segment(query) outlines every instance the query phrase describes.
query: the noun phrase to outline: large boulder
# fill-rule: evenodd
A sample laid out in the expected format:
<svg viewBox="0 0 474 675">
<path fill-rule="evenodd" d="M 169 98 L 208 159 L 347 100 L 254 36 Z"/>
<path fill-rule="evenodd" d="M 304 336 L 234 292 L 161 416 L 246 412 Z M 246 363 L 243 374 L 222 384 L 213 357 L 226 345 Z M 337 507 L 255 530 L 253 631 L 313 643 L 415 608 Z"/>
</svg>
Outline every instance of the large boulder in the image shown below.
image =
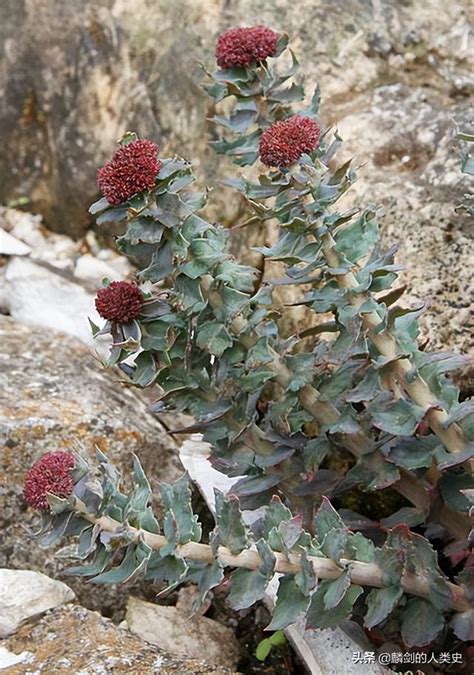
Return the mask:
<svg viewBox="0 0 474 675">
<path fill-rule="evenodd" d="M 1 186 L 0 201 L 4 203 L 19 197 L 26 197 L 36 210 L 42 213 L 52 228 L 76 236 L 84 232 L 88 224 L 87 203 L 94 194 L 95 168 L 109 152 L 115 141 L 129 125 L 156 135 L 155 121 L 144 86 L 131 64 L 129 40 L 111 12 L 112 1 L 106 0 L 71 3 L 58 0 L 7 0 L 2 9 L 0 73 L 2 158 L 0 166 Z"/>
<path fill-rule="evenodd" d="M 0 459 L 0 567 L 38 570 L 57 578 L 68 562 L 54 558 L 54 549 L 42 549 L 24 527 L 35 525 L 22 497 L 22 487 L 25 471 L 46 452 L 61 449 L 73 449 L 78 442 L 90 456 L 94 455 L 96 445 L 117 464 L 125 476 L 130 475 L 133 451 L 139 456 L 151 481 L 154 493 L 158 494 L 157 480 L 171 481 L 182 474 L 174 442 L 161 424 L 146 411 L 146 401 L 140 394 L 121 385 L 117 375 L 102 369 L 84 345 L 75 338 L 47 329 L 29 326 L 0 314 L 0 436 L 1 440 Z M 78 578 L 68 578 L 68 582 L 84 604 L 94 609 L 99 608 L 106 614 L 120 617 L 126 599 L 119 589 L 112 587 L 93 588 Z M 144 592 L 153 595 L 153 588 L 147 588 Z"/>
<path fill-rule="evenodd" d="M 15 675 L 34 673 L 85 673 L 105 675 L 109 674 L 150 673 L 188 675 L 207 674 L 232 675 L 233 670 L 206 661 L 206 645 L 202 644 L 202 658 L 198 659 L 171 653 L 143 641 L 128 631 L 116 626 L 109 620 L 82 607 L 68 605 L 49 612 L 39 622 L 26 624 L 3 643 L 3 648 L 0 652 L 0 669 L 3 662 L 10 665 L 8 672 Z"/>
<path fill-rule="evenodd" d="M 13 570 L 0 568 L 0 638 L 4 638 L 15 632 L 18 627 L 27 620 L 39 615 L 51 609 L 74 599 L 74 593 L 67 585 L 59 581 L 52 579 L 41 573 L 28 570 Z"/>
</svg>

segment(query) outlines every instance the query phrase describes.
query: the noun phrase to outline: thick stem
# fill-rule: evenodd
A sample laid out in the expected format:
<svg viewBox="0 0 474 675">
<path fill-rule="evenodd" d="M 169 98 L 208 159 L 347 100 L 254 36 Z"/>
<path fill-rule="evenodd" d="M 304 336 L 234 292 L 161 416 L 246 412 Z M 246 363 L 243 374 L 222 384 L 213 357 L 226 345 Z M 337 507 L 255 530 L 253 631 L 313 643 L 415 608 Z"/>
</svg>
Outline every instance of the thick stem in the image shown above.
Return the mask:
<svg viewBox="0 0 474 675">
<path fill-rule="evenodd" d="M 310 556 L 309 558 L 318 579 L 325 580 L 337 579 L 348 566 L 351 583 L 371 587 L 384 588 L 383 572 L 377 564 L 341 559 L 340 565 L 329 559 Z M 223 566 L 256 570 L 261 566 L 261 560 L 256 550 L 246 549 L 238 554 L 233 554 L 227 547 L 219 546 L 217 550 L 217 559 Z M 185 559 L 211 564 L 217 560 L 210 545 L 194 542 L 189 542 L 176 547 L 177 553 Z M 400 581 L 404 592 L 429 600 L 431 594 L 428 577 L 406 573 Z M 96 525 L 103 531 L 114 532 L 123 528 L 123 524 L 107 516 L 98 517 L 86 511 L 85 504 L 77 499 L 76 510 L 83 518 Z M 156 551 L 168 546 L 168 542 L 164 536 L 152 533 L 142 529 L 127 527 L 128 531 L 136 541 L 142 541 Z M 301 569 L 300 555 L 288 555 L 275 551 L 275 573 L 298 573 Z M 451 593 L 451 608 L 461 612 L 469 610 L 470 606 L 464 588 L 448 582 Z"/>
<path fill-rule="evenodd" d="M 298 394 L 300 402 L 304 409 L 312 415 L 318 424 L 331 424 L 337 422 L 340 415 L 336 408 L 329 402 L 321 401 L 319 391 L 311 385 L 305 385 Z M 391 486 L 422 512 L 429 512 L 431 502 L 429 490 L 432 486 L 428 486 L 416 479 L 407 471 L 400 469 L 401 478 Z M 470 519 L 465 515 L 444 504 L 439 508 L 439 518 L 441 523 L 454 539 L 461 540 L 467 537 L 471 529 Z M 371 441 L 360 431 L 356 434 L 342 434 L 345 446 L 354 456 L 359 457 L 370 449 Z M 276 351 L 272 351 L 273 361 L 269 366 L 275 371 L 275 381 L 286 389 L 291 381 L 292 375 L 281 357 Z M 212 276 L 208 275 L 201 278 L 201 288 L 203 295 L 215 310 L 222 306 L 222 299 L 219 293 L 212 288 L 213 282 Z M 238 316 L 233 319 L 230 327 L 233 334 L 239 337 L 239 341 L 248 350 L 255 342 L 253 336 L 243 335 L 247 327 L 247 322 L 242 316 Z M 249 429 L 250 432 L 257 425 L 253 424 Z"/>
<path fill-rule="evenodd" d="M 409 381 L 407 377 L 408 372 L 413 372 L 414 368 L 409 358 L 404 358 L 393 361 L 390 367 L 398 382 L 415 403 L 426 411 L 426 419 L 432 430 L 450 452 L 456 453 L 461 452 L 466 448 L 466 441 L 461 428 L 455 422 L 445 429 L 444 425 L 449 417 L 446 411 L 440 408 L 440 403 L 422 377 L 418 373 L 413 380 Z M 396 357 L 399 350 L 397 342 L 387 329 L 377 333 L 373 331 L 380 325 L 381 319 L 376 310 L 362 314 L 362 321 L 368 332 L 368 336 L 381 355 L 390 358 Z M 322 239 L 322 246 L 326 260 L 330 267 L 337 268 L 341 265 L 336 249 L 336 243 L 331 234 L 327 232 Z M 356 278 L 352 272 L 336 276 L 340 288 L 349 291 L 355 291 L 359 285 Z M 360 307 L 370 296 L 365 293 L 349 293 L 349 300 L 355 307 Z"/>
</svg>

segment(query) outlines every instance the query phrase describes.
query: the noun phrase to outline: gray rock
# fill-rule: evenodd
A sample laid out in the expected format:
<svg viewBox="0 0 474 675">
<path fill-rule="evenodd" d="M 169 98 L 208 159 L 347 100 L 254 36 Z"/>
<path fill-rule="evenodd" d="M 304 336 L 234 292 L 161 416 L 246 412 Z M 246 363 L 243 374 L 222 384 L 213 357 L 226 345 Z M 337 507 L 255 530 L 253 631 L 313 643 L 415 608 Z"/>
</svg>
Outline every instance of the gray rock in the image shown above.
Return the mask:
<svg viewBox="0 0 474 675">
<path fill-rule="evenodd" d="M 33 673 L 57 673 L 61 675 L 71 673 L 97 675 L 141 673 L 151 673 L 189 675 L 232 675 L 233 671 L 213 662 L 204 652 L 199 659 L 170 653 L 144 642 L 128 631 L 115 626 L 111 621 L 82 607 L 69 605 L 48 612 L 38 623 L 31 622 L 22 627 L 3 644 L 11 663 L 16 654 L 19 660 L 8 672 L 17 675 L 25 675 Z"/>
<path fill-rule="evenodd" d="M 136 126 L 142 131 L 146 128 L 156 136 L 156 125 L 147 94 L 138 72 L 131 67 L 129 43 L 118 19 L 113 16 L 113 3 L 106 0 L 71 3 L 60 0 L 41 0 L 37 2 L 8 0 L 2 7 L 0 86 L 2 93 L 2 123 L 1 136 L 6 160 L 0 167 L 2 189 L 0 199 L 4 203 L 19 197 L 29 197 L 35 211 L 40 211 L 52 227 L 76 236 L 84 232 L 88 223 L 87 204 L 95 192 L 95 171 L 125 128 Z"/>
<path fill-rule="evenodd" d="M 176 607 L 159 605 L 130 597 L 127 606 L 126 621 L 130 630 L 144 640 L 157 646 L 166 651 L 198 658 L 205 654 L 207 659 L 214 664 L 234 669 L 239 658 L 239 646 L 232 630 L 213 620 L 205 617 L 195 616 L 190 618 L 182 611 Z"/>
<path fill-rule="evenodd" d="M 0 228 L 0 255 L 5 255 L 9 256 L 14 255 L 20 256 L 27 255 L 31 252 L 31 248 L 11 235 L 6 231 Z"/>
<path fill-rule="evenodd" d="M 102 370 L 87 348 L 76 339 L 56 331 L 29 326 L 4 316 L 0 316 L 0 484 L 0 567 L 40 570 L 56 578 L 68 562 L 54 558 L 54 549 L 41 549 L 24 527 L 34 527 L 34 521 L 21 495 L 25 471 L 47 451 L 72 448 L 79 441 L 86 452 L 94 456 L 96 446 L 109 455 L 126 477 L 130 474 L 132 452 L 138 454 L 152 483 L 154 493 L 158 494 L 157 480 L 174 480 L 182 473 L 174 443 L 161 424 L 146 411 L 146 401 L 140 393 L 120 385 L 117 373 Z M 84 604 L 94 609 L 99 608 L 108 615 L 121 618 L 125 600 L 123 591 L 114 587 L 93 587 L 76 578 L 68 577 L 67 581 Z M 154 589 L 148 584 L 144 585 L 145 597 L 153 597 Z M 141 587 L 135 587 L 136 594 L 142 593 Z"/>
<path fill-rule="evenodd" d="M 57 330 L 79 339 L 87 344 L 96 350 L 102 343 L 93 340 L 88 317 L 97 325 L 103 323 L 94 307 L 95 294 L 89 291 L 71 275 L 51 266 L 25 258 L 16 257 L 8 263 L 5 273 L 4 294 L 7 312 L 16 320 L 42 327 L 45 331 Z M 101 349 L 102 356 L 106 355 L 108 349 Z"/>
<path fill-rule="evenodd" d="M 30 618 L 40 615 L 48 610 L 73 600 L 75 596 L 73 591 L 65 584 L 59 581 L 52 579 L 41 573 L 28 570 L 22 570 L 0 569 L 0 638 L 5 638 L 14 633 L 21 624 Z"/>
</svg>

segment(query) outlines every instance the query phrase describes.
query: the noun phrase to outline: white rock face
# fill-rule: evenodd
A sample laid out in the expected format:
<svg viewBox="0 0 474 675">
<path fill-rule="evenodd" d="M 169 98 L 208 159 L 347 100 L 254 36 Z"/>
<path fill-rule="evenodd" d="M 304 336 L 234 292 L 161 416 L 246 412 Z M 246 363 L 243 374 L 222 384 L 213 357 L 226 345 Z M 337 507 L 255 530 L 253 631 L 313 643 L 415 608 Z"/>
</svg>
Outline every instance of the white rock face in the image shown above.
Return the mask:
<svg viewBox="0 0 474 675">
<path fill-rule="evenodd" d="M 123 256 L 112 250 L 100 247 L 93 233 L 89 231 L 83 240 L 75 241 L 67 236 L 50 232 L 42 225 L 41 216 L 22 212 L 15 209 L 0 207 L 0 256 L 5 256 L 6 264 L 0 266 L 0 310 L 25 323 L 59 331 L 78 338 L 90 347 L 102 358 L 107 358 L 109 350 L 109 339 L 103 337 L 93 338 L 88 318 L 101 327 L 104 323 L 95 310 L 94 299 L 103 279 L 120 280 L 129 277 L 133 271 L 131 263 Z"/>
<path fill-rule="evenodd" d="M 92 334 L 87 320 L 88 316 L 97 324 L 103 323 L 94 308 L 94 295 L 86 291 L 81 285 L 30 259 L 15 257 L 8 264 L 5 275 L 5 302 L 12 317 L 25 323 L 39 325 L 77 337 L 87 344 L 97 346 L 92 340 Z"/>
<path fill-rule="evenodd" d="M 27 651 L 23 651 L 19 654 L 16 654 L 3 647 L 0 647 L 0 670 L 4 670 L 18 664 L 27 663 L 31 661 L 33 655 Z"/>
<path fill-rule="evenodd" d="M 211 663 L 231 668 L 235 667 L 239 657 L 239 647 L 232 630 L 213 620 L 203 617 L 195 616 L 191 618 L 175 607 L 159 605 L 143 601 L 137 598 L 132 597 L 128 600 L 126 619 L 129 629 L 140 637 L 148 642 L 158 646 L 163 650 L 185 655 L 195 658 L 205 658 Z"/>
<path fill-rule="evenodd" d="M 19 256 L 27 255 L 31 252 L 31 248 L 25 244 L 14 237 L 6 231 L 0 228 L 0 255 L 21 255 Z"/>
<path fill-rule="evenodd" d="M 122 271 L 113 267 L 108 262 L 99 259 L 93 255 L 88 253 L 83 255 L 77 260 L 74 272 L 76 277 L 92 283 L 99 287 L 100 287 L 102 278 L 106 277 L 113 281 L 123 279 L 124 275 Z"/>
<path fill-rule="evenodd" d="M 5 638 L 15 632 L 22 623 L 28 619 L 67 602 L 74 600 L 75 596 L 73 592 L 66 584 L 52 579 L 41 573 L 27 570 L 20 570 L 0 569 L 0 638 Z"/>
</svg>

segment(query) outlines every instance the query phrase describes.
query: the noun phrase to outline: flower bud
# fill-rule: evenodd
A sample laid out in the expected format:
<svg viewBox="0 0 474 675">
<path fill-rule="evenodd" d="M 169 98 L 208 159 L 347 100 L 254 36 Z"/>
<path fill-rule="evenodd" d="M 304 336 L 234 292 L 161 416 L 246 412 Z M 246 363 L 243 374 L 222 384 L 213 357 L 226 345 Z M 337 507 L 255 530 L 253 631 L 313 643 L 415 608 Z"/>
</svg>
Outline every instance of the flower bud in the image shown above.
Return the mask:
<svg viewBox="0 0 474 675">
<path fill-rule="evenodd" d="M 314 119 L 299 115 L 294 115 L 287 119 L 274 123 L 263 133 L 260 139 L 259 148 L 260 159 L 265 165 L 275 167 L 286 167 L 296 162 L 303 154 L 312 152 L 319 144 L 321 133 L 320 126 Z"/>
<path fill-rule="evenodd" d="M 97 171 L 97 182 L 101 191 L 111 205 L 116 206 L 121 204 L 137 194 L 154 187 L 157 175 L 161 168 L 162 164 L 158 157 L 158 146 L 150 140 L 144 139 L 139 139 L 117 149 L 110 161 Z"/>
<path fill-rule="evenodd" d="M 277 43 L 279 38 L 279 34 L 264 26 L 259 25 L 254 27 L 238 28 L 230 29 L 219 36 L 216 46 L 216 59 L 218 66 L 224 69 L 236 67 L 244 67 L 251 64 L 260 63 L 267 58 L 275 55 L 277 48 Z"/>
<path fill-rule="evenodd" d="M 36 510 L 49 511 L 50 507 L 47 500 L 47 494 L 50 493 L 58 497 L 66 498 L 72 493 L 74 485 L 70 472 L 75 467 L 75 460 L 73 454 L 67 451 L 54 451 L 46 454 L 42 457 L 30 468 L 25 477 L 23 493 L 25 500 L 30 506 Z"/>
<path fill-rule="evenodd" d="M 96 296 L 95 303 L 96 310 L 102 318 L 119 323 L 126 323 L 137 317 L 140 314 L 144 301 L 142 293 L 136 284 L 125 281 L 115 281 L 106 287 L 99 290 Z"/>
</svg>

